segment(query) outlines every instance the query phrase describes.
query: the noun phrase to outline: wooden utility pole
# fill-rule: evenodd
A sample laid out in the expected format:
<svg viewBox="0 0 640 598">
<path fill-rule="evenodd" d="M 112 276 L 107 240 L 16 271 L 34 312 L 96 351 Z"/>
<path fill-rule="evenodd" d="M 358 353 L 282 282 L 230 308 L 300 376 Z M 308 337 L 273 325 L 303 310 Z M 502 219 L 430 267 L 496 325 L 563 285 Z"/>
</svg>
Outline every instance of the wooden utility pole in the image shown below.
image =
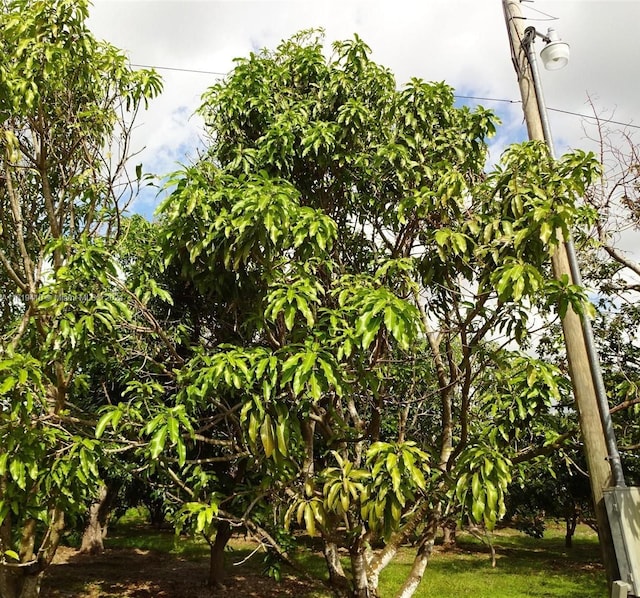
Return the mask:
<svg viewBox="0 0 640 598">
<path fill-rule="evenodd" d="M 614 580 L 619 579 L 618 568 L 604 498 L 603 489 L 614 485 L 609 456 L 599 409 L 596 387 L 581 318 L 569 307 L 562 323 L 570 374 L 588 468 L 602 554 L 610 589 Z M 529 139 L 550 142 L 545 136 L 542 118 L 533 78 L 533 72 L 523 44 L 525 34 L 519 0 L 503 0 L 503 5 L 513 61 L 518 78 Z M 553 273 L 556 278 L 567 276 L 573 281 L 567 247 L 562 242 L 552 256 Z"/>
</svg>

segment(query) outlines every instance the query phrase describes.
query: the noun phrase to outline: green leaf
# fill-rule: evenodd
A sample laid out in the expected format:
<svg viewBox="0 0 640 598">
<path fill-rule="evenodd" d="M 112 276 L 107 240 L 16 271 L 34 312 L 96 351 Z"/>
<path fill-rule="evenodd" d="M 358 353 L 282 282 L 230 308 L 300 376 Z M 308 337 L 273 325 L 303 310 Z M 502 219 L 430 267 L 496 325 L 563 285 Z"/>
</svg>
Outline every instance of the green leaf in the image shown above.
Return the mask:
<svg viewBox="0 0 640 598">
<path fill-rule="evenodd" d="M 178 456 L 178 462 L 181 467 L 185 465 L 186 459 L 186 446 L 184 442 L 179 437 L 176 447 L 177 452 Z"/>
<path fill-rule="evenodd" d="M 96 426 L 95 435 L 98 439 L 102 437 L 107 426 L 113 417 L 115 412 L 113 411 L 109 411 L 103 415 L 98 422 Z"/>
<path fill-rule="evenodd" d="M 260 435 L 263 447 L 267 458 L 270 458 L 274 452 L 275 448 L 275 444 L 274 440 L 273 431 L 272 420 L 269 414 L 266 414 L 264 419 L 260 428 Z"/>
<path fill-rule="evenodd" d="M 546 221 L 543 221 L 540 227 L 540 233 L 539 233 L 541 241 L 546 244 L 549 240 L 552 234 L 553 230 L 550 224 Z"/>
<path fill-rule="evenodd" d="M 13 389 L 16 384 L 16 379 L 12 376 L 7 376 L 0 386 L 0 394 L 4 394 L 8 393 L 11 389 Z"/>
<path fill-rule="evenodd" d="M 276 425 L 276 433 L 277 445 L 279 452 L 284 456 L 288 455 L 287 437 L 288 435 L 287 420 L 279 420 Z"/>
<path fill-rule="evenodd" d="M 160 454 L 164 449 L 165 444 L 168 430 L 167 425 L 162 425 L 156 429 L 155 428 L 155 433 L 151 441 L 150 446 L 151 458 L 155 460 Z"/>
<path fill-rule="evenodd" d="M 472 477 L 472 492 L 474 499 L 481 494 L 481 486 L 480 477 L 478 473 L 474 473 Z"/>
<path fill-rule="evenodd" d="M 307 532 L 312 536 L 314 536 L 316 531 L 315 522 L 315 518 L 313 510 L 310 504 L 308 502 L 305 506 L 304 514 L 304 518 Z"/>
<path fill-rule="evenodd" d="M 168 416 L 167 421 L 168 433 L 170 441 L 174 444 L 178 443 L 180 437 L 179 434 L 179 427 L 178 420 L 172 416 Z"/>
<path fill-rule="evenodd" d="M 480 523 L 484 520 L 483 519 L 485 508 L 485 496 L 483 492 L 481 492 L 477 495 L 474 494 L 474 498 L 472 506 L 472 515 L 475 522 Z"/>
<path fill-rule="evenodd" d="M 9 549 L 4 551 L 3 554 L 4 557 L 8 557 L 15 560 L 15 561 L 19 561 L 21 559 L 20 558 L 17 552 L 13 550 Z"/>
<path fill-rule="evenodd" d="M 11 461 L 9 465 L 9 471 L 14 481 L 22 491 L 26 489 L 26 482 L 25 467 L 23 462 L 16 457 L 14 457 Z"/>
<path fill-rule="evenodd" d="M 491 511 L 495 512 L 497 510 L 498 502 L 498 492 L 493 484 L 490 480 L 484 480 L 484 487 L 486 495 L 486 508 Z"/>
</svg>

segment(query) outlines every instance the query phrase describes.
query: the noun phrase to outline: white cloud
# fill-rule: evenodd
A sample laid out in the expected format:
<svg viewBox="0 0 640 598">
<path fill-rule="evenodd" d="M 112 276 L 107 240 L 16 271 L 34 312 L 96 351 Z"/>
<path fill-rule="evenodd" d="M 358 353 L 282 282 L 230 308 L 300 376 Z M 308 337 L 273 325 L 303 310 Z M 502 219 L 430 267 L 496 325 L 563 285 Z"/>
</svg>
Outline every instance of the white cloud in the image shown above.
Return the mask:
<svg viewBox="0 0 640 598">
<path fill-rule="evenodd" d="M 430 80 L 444 80 L 461 94 L 516 100 L 520 98 L 510 56 L 501 0 L 324 0 L 242 0 L 214 1 L 95 0 L 90 25 L 96 35 L 127 51 L 132 63 L 227 73 L 233 66 L 233 59 L 261 47 L 273 47 L 302 28 L 324 27 L 329 42 L 359 34 L 372 49 L 374 59 L 393 70 L 400 85 L 415 76 Z M 564 71 L 542 72 L 547 103 L 549 107 L 589 114 L 588 98 L 593 97 L 599 109 L 615 110 L 615 119 L 640 125 L 640 82 L 634 64 L 640 54 L 640 38 L 635 31 L 640 20 L 640 2 L 617 0 L 542 0 L 521 3 L 528 24 L 544 32 L 551 24 L 571 47 L 571 62 Z M 147 147 L 141 156 L 146 168 L 156 172 L 171 171 L 182 158 L 183 149 L 196 147 L 202 127 L 197 118 L 188 118 L 198 105 L 201 93 L 216 80 L 214 75 L 161 70 L 166 85 L 163 94 L 139 120 L 133 146 Z M 550 118 L 559 153 L 569 147 L 588 147 L 581 118 L 551 111 Z M 520 106 L 480 101 L 484 105 L 500 112 L 504 122 L 494 152 L 524 131 Z M 552 22 L 547 15 L 559 17 Z"/>
</svg>

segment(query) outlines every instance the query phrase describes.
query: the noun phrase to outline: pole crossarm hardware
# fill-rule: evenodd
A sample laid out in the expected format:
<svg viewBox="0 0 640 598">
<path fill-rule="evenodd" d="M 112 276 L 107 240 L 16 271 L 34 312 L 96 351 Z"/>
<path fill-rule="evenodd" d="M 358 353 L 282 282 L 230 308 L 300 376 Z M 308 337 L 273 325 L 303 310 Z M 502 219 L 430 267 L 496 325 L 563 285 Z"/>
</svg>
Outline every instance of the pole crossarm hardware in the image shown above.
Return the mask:
<svg viewBox="0 0 640 598">
<path fill-rule="evenodd" d="M 602 554 L 610 589 L 615 580 L 619 580 L 619 572 L 611 529 L 604 498 L 604 488 L 625 486 L 619 453 L 616 444 L 605 390 L 590 323 L 587 317 L 581 317 L 570 308 L 562 319 L 562 325 L 569 368 L 588 468 Z M 502 0 L 514 67 L 517 74 L 529 139 L 544 141 L 554 158 L 554 149 L 533 44 L 536 37 L 541 37 L 547 44 L 542 53 L 542 58 L 549 71 L 559 69 L 567 63 L 569 55 L 569 45 L 562 42 L 552 28 L 546 36 L 539 33 L 532 27 L 524 29 L 519 0 Z M 582 283 L 574 246 L 570 238 L 564 244 L 560 244 L 551 259 L 554 277 L 568 277 L 571 282 L 578 285 Z"/>
</svg>

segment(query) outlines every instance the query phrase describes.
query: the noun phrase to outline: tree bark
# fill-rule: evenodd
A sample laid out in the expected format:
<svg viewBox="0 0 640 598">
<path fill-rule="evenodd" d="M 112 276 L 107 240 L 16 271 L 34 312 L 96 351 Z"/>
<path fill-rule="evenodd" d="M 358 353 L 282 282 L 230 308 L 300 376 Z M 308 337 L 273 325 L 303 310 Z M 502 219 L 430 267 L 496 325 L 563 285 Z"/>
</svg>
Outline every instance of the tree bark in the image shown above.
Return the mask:
<svg viewBox="0 0 640 598">
<path fill-rule="evenodd" d="M 369 578 L 377 580 L 382 570 L 392 561 L 401 545 L 414 533 L 428 512 L 430 507 L 428 502 L 424 501 L 422 505 L 412 514 L 409 520 L 402 529 L 392 535 L 390 539 L 382 550 L 376 554 L 374 558 L 369 561 Z"/>
<path fill-rule="evenodd" d="M 208 581 L 209 588 L 223 588 L 222 582 L 225 576 L 225 549 L 232 534 L 232 529 L 230 523 L 226 521 L 219 522 L 214 542 L 210 544 L 210 561 Z"/>
<path fill-rule="evenodd" d="M 367 562 L 365 554 L 365 538 L 363 533 L 353 542 L 350 548 L 351 565 L 354 588 L 352 594 L 353 598 L 378 598 L 377 588 L 370 588 L 368 577 L 368 571 Z"/>
<path fill-rule="evenodd" d="M 0 596 L 3 598 L 38 598 L 42 579 L 44 573 L 36 563 L 30 567 L 0 567 Z"/>
<path fill-rule="evenodd" d="M 577 509 L 575 503 L 572 502 L 568 508 L 567 506 L 567 511 L 565 515 L 566 528 L 565 541 L 565 547 L 570 549 L 572 546 L 572 539 L 575 532 L 578 520 L 578 514 Z"/>
<path fill-rule="evenodd" d="M 341 563 L 337 544 L 332 541 L 325 540 L 323 543 L 323 552 L 329 574 L 329 585 L 334 594 L 338 598 L 348 598 L 350 588 L 349 583 Z"/>
<path fill-rule="evenodd" d="M 149 512 L 150 521 L 151 525 L 154 529 L 161 529 L 165 523 L 165 518 L 164 507 L 161 501 L 157 500 L 149 499 L 143 502 L 147 508 Z"/>
<path fill-rule="evenodd" d="M 411 598 L 421 583 L 426 567 L 434 545 L 438 522 L 438 517 L 431 515 L 420 544 L 410 572 L 403 586 L 397 595 L 397 598 Z"/>
<path fill-rule="evenodd" d="M 51 514 L 51 522 L 40 547 L 36 555 L 32 547 L 35 543 L 23 533 L 23 540 L 27 542 L 27 549 L 21 549 L 21 562 L 15 564 L 0 566 L 0 598 L 35 598 L 39 596 L 42 579 L 46 568 L 50 565 L 59 543 L 64 526 L 64 514 L 60 509 L 54 508 Z M 31 529 L 31 524 L 26 524 L 25 529 Z M 33 526 L 33 534 L 35 534 L 35 526 Z"/>
<path fill-rule="evenodd" d="M 15 571 L 5 566 L 0 566 L 0 595 L 3 598 L 15 598 L 17 590 L 16 591 L 17 583 L 17 577 Z"/>
<path fill-rule="evenodd" d="M 443 546 L 446 548 L 451 548 L 455 546 L 457 541 L 456 535 L 457 527 L 457 522 L 454 520 L 446 520 L 442 526 L 443 534 Z"/>
<path fill-rule="evenodd" d="M 104 550 L 103 540 L 106 534 L 107 523 L 110 509 L 117 490 L 104 484 L 100 486 L 98 495 L 95 501 L 89 507 L 86 526 L 84 530 L 81 544 L 80 553 L 85 554 L 101 554 Z"/>
</svg>

